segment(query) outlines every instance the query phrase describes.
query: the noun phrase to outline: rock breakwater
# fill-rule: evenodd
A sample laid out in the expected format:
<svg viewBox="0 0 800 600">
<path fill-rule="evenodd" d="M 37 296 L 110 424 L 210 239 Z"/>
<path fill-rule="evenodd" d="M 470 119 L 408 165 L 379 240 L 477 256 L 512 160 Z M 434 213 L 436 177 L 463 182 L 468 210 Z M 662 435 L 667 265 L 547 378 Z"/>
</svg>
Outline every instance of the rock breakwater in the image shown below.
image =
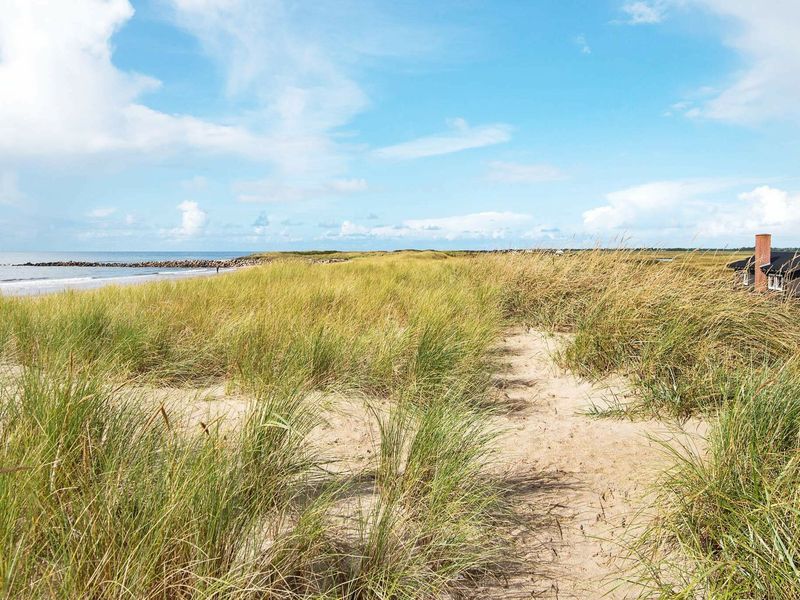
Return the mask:
<svg viewBox="0 0 800 600">
<path fill-rule="evenodd" d="M 231 259 L 186 259 L 159 261 L 143 261 L 133 262 L 111 261 L 63 261 L 41 262 L 29 262 L 17 264 L 12 266 L 39 267 L 116 267 L 139 268 L 183 268 L 187 269 L 210 268 L 228 268 L 250 266 L 260 264 L 265 261 L 254 257 L 239 257 Z"/>
</svg>

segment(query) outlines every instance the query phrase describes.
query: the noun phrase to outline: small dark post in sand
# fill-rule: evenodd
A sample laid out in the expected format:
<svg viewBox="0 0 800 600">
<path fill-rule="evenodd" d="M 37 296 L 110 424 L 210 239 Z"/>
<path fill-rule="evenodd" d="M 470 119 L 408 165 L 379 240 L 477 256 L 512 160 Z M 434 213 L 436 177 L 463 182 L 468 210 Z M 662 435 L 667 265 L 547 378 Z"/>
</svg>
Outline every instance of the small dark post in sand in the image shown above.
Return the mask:
<svg viewBox="0 0 800 600">
<path fill-rule="evenodd" d="M 217 265 L 216 268 L 216 273 L 218 274 L 220 269 L 219 265 Z"/>
</svg>

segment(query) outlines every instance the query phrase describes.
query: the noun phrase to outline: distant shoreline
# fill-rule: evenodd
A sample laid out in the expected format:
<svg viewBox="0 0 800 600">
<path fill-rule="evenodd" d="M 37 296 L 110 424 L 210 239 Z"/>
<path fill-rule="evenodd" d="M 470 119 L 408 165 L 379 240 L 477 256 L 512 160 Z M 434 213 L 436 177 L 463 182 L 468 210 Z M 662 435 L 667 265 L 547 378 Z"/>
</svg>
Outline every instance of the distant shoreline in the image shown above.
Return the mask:
<svg viewBox="0 0 800 600">
<path fill-rule="evenodd" d="M 85 277 L 32 280 L 23 280 L 11 282 L 5 282 L 0 288 L 0 297 L 35 297 L 73 290 L 78 291 L 92 290 L 110 286 L 130 286 L 147 283 L 167 281 L 175 281 L 203 277 L 208 277 L 235 271 L 237 267 L 221 267 L 219 272 L 214 268 L 196 269 L 159 273 L 121 275 L 114 277 L 101 277 L 97 278 Z"/>
<path fill-rule="evenodd" d="M 188 269 L 207 268 L 229 268 L 259 264 L 262 260 L 252 256 L 246 256 L 230 259 L 188 259 L 141 261 L 130 262 L 126 261 L 77 261 L 71 260 L 63 261 L 27 262 L 10 265 L 17 267 L 104 267 L 145 268 L 184 268 Z"/>
</svg>

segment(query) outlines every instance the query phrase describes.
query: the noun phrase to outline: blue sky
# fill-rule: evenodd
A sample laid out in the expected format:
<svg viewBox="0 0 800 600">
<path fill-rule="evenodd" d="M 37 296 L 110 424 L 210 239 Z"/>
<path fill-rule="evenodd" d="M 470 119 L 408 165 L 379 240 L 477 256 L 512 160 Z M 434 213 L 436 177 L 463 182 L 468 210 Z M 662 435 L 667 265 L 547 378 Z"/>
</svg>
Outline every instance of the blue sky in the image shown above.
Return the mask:
<svg viewBox="0 0 800 600">
<path fill-rule="evenodd" d="M 786 0 L 440 0 L 429 1 L 289 0 L 0 0 L 0 250 L 234 250 L 323 248 L 481 248 L 634 245 L 730 247 L 750 244 L 755 230 L 773 232 L 776 245 L 800 245 L 800 35 L 800 3 Z"/>
</svg>

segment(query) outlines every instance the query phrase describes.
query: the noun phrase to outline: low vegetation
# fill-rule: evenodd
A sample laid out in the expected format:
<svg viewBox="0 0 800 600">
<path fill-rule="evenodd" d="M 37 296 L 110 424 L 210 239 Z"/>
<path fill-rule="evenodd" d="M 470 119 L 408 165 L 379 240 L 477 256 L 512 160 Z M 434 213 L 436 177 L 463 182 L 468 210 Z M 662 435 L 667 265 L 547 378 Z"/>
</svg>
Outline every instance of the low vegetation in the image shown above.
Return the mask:
<svg viewBox="0 0 800 600">
<path fill-rule="evenodd" d="M 667 419 L 701 416 L 712 423 L 706 453 L 680 452 L 660 488 L 661 517 L 640 541 L 643 594 L 668 598 L 800 598 L 800 511 L 798 458 L 800 449 L 800 309 L 796 303 L 737 290 L 722 266 L 732 255 L 589 251 L 563 254 L 479 255 L 416 253 L 293 256 L 222 277 L 0 302 L 0 336 L 5 360 L 23 369 L 5 378 L 0 403 L 0 590 L 6 598 L 393 598 L 454 597 L 497 570 L 506 557 L 502 533 L 507 512 L 501 484 L 487 477 L 495 433 L 490 428 L 492 347 L 505 327 L 518 323 L 575 334 L 559 360 L 590 379 L 623 372 L 638 391 L 634 403 L 609 407 L 608 415 L 630 417 L 645 414 Z M 358 394 L 389 399 L 389 412 L 376 414 L 380 435 L 377 455 L 367 473 L 333 475 L 320 460 L 309 437 L 319 416 L 312 391 Z M 257 399 L 238 430 L 181 431 L 162 410 L 129 391 L 142 385 L 197 385 L 223 381 Z"/>
<path fill-rule="evenodd" d="M 634 548 L 641 559 L 640 579 L 644 596 L 670 598 L 800 598 L 800 414 L 800 303 L 735 289 L 730 273 L 721 268 L 732 257 L 698 252 L 670 262 L 655 262 L 653 256 L 637 252 L 592 252 L 560 257 L 541 255 L 502 260 L 491 269 L 506 268 L 508 312 L 533 325 L 573 331 L 574 339 L 561 358 L 565 365 L 592 378 L 619 371 L 627 374 L 639 394 L 632 404 L 609 407 L 608 416 L 654 415 L 667 418 L 703 415 L 712 422 L 705 452 L 685 447 L 673 454 L 675 465 L 658 484 L 661 515 Z"/>
<path fill-rule="evenodd" d="M 506 512 L 501 486 L 485 477 L 493 436 L 486 417 L 490 363 L 488 351 L 503 324 L 496 289 L 474 278 L 467 263 L 387 257 L 321 265 L 292 259 L 222 277 L 2 302 L 0 324 L 6 361 L 22 366 L 22 374 L 5 376 L 0 403 L 0 593 L 7 598 L 419 598 L 454 594 L 492 571 L 503 558 L 497 532 Z M 382 434 L 376 459 L 364 473 L 332 474 L 321 461 L 309 436 L 320 415 L 311 392 L 319 389 L 391 398 L 393 409 L 378 417 Z M 224 380 L 255 399 L 240 428 L 232 432 L 213 425 L 189 431 L 176 425 L 170 411 L 139 395 L 149 385 L 191 385 Z"/>
</svg>

